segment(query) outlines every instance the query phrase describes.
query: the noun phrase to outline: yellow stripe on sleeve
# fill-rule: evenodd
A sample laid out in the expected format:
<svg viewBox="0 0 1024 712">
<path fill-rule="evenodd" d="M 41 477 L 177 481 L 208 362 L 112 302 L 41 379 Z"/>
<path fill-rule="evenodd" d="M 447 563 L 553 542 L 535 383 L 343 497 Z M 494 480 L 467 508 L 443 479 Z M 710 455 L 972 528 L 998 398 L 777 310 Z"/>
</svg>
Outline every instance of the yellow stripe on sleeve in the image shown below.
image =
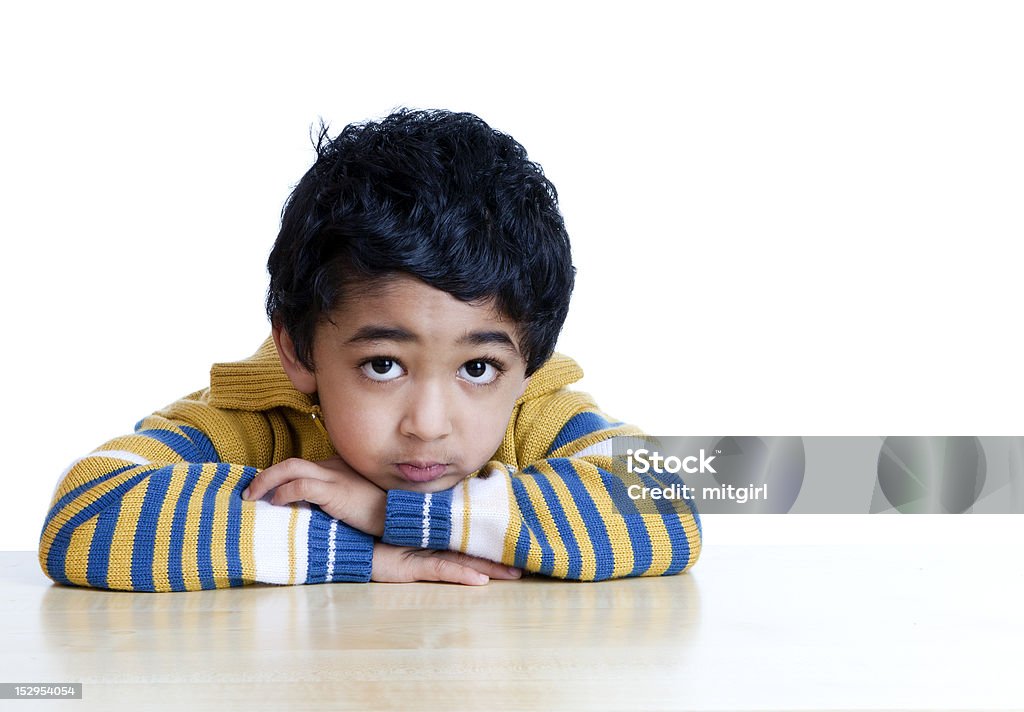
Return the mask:
<svg viewBox="0 0 1024 712">
<path fill-rule="evenodd" d="M 228 520 L 228 512 L 232 496 L 238 496 L 229 485 L 230 480 L 230 472 L 228 478 L 215 497 L 214 504 L 214 514 L 211 535 L 211 562 L 214 582 L 217 588 L 230 587 L 231 578 L 228 572 L 227 552 Z"/>
<path fill-rule="evenodd" d="M 131 574 L 131 565 L 134 547 L 135 533 L 138 526 L 144 500 L 149 483 L 148 477 L 140 482 L 121 498 L 121 504 L 110 547 L 108 561 L 108 588 L 122 590 L 134 590 Z"/>
<path fill-rule="evenodd" d="M 211 467 L 205 465 L 201 466 L 197 481 L 191 489 L 186 512 L 182 543 L 182 556 L 181 567 L 185 586 L 187 590 L 199 590 L 203 588 L 198 572 L 199 529 L 202 510 L 203 493 L 212 478 L 212 471 L 217 467 L 214 463 Z M 195 477 L 189 472 L 188 476 L 184 479 Z"/>
<path fill-rule="evenodd" d="M 256 501 L 243 501 L 241 513 L 241 530 L 238 534 L 239 538 L 239 553 L 243 579 L 247 581 L 256 581 L 256 566 L 254 549 L 256 506 Z"/>
<path fill-rule="evenodd" d="M 469 544 L 470 525 L 471 521 L 470 512 L 469 479 L 462 480 L 463 496 L 463 514 L 462 539 L 460 543 L 460 551 L 467 551 Z"/>
<path fill-rule="evenodd" d="M 672 556 L 672 543 L 664 520 L 661 515 L 653 514 L 643 514 L 642 519 L 648 534 L 651 545 L 651 563 L 647 570 L 639 574 L 644 576 L 651 575 L 662 576 L 671 564 Z"/>
<path fill-rule="evenodd" d="M 81 586 L 89 586 L 87 577 L 88 573 L 87 568 L 90 548 L 98 520 L 98 515 L 77 527 L 72 534 L 65 560 L 65 575 L 70 582 Z M 81 564 L 81 569 L 68 567 L 73 564 Z"/>
<path fill-rule="evenodd" d="M 297 506 L 292 506 L 289 519 L 288 534 L 288 560 L 289 572 L 288 585 L 295 585 L 297 563 L 296 562 L 296 530 L 298 521 L 299 509 Z"/>
</svg>

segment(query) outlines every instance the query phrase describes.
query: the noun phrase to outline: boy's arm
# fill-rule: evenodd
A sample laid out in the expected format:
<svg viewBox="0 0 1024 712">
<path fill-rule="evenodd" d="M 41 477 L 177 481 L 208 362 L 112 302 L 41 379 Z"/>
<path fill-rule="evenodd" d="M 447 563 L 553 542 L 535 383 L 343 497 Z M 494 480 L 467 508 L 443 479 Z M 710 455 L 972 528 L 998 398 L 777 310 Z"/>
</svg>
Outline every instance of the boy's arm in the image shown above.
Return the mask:
<svg viewBox="0 0 1024 712">
<path fill-rule="evenodd" d="M 610 438 L 641 435 L 638 429 L 608 420 L 583 393 L 562 392 L 533 408 L 544 416 L 524 418 L 534 425 L 517 434 L 517 459 L 525 464 L 519 468 L 497 462 L 487 463 L 490 474 L 469 478 L 451 490 L 429 495 L 397 490 L 389 492 L 383 541 L 403 545 L 456 550 L 545 575 L 576 580 L 599 580 L 619 577 L 676 574 L 689 569 L 700 555 L 702 526 L 696 509 L 689 500 L 633 501 L 626 490 L 633 481 L 653 488 L 683 483 L 677 476 L 659 472 L 656 478 L 635 475 L 629 482 L 612 470 Z M 558 410 L 568 415 L 552 424 Z"/>
<path fill-rule="evenodd" d="M 210 438 L 197 428 L 155 414 L 140 421 L 133 434 L 112 440 L 74 463 L 62 477 L 53 496 L 40 537 L 39 560 L 44 573 L 58 583 L 134 591 L 177 591 L 230 587 L 253 583 L 291 584 L 370 580 L 374 538 L 334 519 L 305 502 L 279 507 L 263 501 L 244 502 L 239 495 L 259 470 L 255 467 L 221 461 Z M 259 436 L 249 422 L 237 432 L 237 437 Z M 261 436 L 272 443 L 269 426 Z"/>
</svg>

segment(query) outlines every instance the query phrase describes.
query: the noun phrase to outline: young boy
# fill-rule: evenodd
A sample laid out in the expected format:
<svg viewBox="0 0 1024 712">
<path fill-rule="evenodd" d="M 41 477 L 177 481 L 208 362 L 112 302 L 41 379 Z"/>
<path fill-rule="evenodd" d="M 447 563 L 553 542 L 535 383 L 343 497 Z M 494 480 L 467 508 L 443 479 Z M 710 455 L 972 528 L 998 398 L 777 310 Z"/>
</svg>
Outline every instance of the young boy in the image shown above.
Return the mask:
<svg viewBox="0 0 1024 712">
<path fill-rule="evenodd" d="M 266 306 L 273 333 L 250 359 L 212 366 L 210 385 L 139 421 L 133 434 L 116 438 L 72 464 L 58 484 L 40 537 L 39 558 L 44 572 L 58 583 L 136 591 L 197 590 L 259 582 L 279 584 L 428 580 L 476 584 L 529 572 L 576 580 L 679 573 L 693 565 L 700 553 L 700 521 L 691 502 L 645 511 L 629 502 L 622 479 L 612 473 L 611 438 L 641 431 L 602 415 L 588 395 L 565 388 L 583 376 L 575 362 L 552 351 L 568 310 L 575 270 L 554 187 L 517 142 L 470 114 L 400 110 L 378 122 L 349 125 L 332 141 L 322 127 L 315 163 L 295 188 L 282 213 L 282 226 L 268 262 L 270 281 Z"/>
</svg>

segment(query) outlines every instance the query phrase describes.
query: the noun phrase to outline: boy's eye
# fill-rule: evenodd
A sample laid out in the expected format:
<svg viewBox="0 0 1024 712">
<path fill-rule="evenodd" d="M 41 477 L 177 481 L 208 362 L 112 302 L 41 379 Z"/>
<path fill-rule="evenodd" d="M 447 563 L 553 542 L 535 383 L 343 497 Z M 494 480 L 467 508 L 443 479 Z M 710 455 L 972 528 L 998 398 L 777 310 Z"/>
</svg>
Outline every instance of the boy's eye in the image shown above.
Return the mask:
<svg viewBox="0 0 1024 712">
<path fill-rule="evenodd" d="M 491 383 L 498 377 L 498 369 L 492 364 L 486 361 L 480 360 L 468 361 L 460 368 L 459 373 L 460 377 L 472 383 L 480 385 Z"/>
<path fill-rule="evenodd" d="M 361 368 L 364 374 L 369 378 L 376 381 L 389 381 L 397 378 L 404 374 L 404 370 L 395 360 L 387 358 L 374 358 L 362 364 Z"/>
</svg>

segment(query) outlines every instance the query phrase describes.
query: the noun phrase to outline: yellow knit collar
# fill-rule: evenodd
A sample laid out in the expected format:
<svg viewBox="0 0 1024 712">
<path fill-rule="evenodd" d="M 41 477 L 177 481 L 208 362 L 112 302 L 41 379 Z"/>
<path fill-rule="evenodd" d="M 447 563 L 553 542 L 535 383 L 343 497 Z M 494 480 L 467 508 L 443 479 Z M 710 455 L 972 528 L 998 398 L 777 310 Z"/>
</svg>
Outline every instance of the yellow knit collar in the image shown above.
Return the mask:
<svg viewBox="0 0 1024 712">
<path fill-rule="evenodd" d="M 240 361 L 217 363 L 212 366 L 209 403 L 215 407 L 252 411 L 262 411 L 284 406 L 306 413 L 315 413 L 319 410 L 316 397 L 302 393 L 294 388 L 283 369 L 272 337 L 268 337 L 253 355 Z M 583 378 L 583 371 L 574 360 L 556 352 L 532 377 L 526 391 L 517 403 L 554 391 Z"/>
</svg>

